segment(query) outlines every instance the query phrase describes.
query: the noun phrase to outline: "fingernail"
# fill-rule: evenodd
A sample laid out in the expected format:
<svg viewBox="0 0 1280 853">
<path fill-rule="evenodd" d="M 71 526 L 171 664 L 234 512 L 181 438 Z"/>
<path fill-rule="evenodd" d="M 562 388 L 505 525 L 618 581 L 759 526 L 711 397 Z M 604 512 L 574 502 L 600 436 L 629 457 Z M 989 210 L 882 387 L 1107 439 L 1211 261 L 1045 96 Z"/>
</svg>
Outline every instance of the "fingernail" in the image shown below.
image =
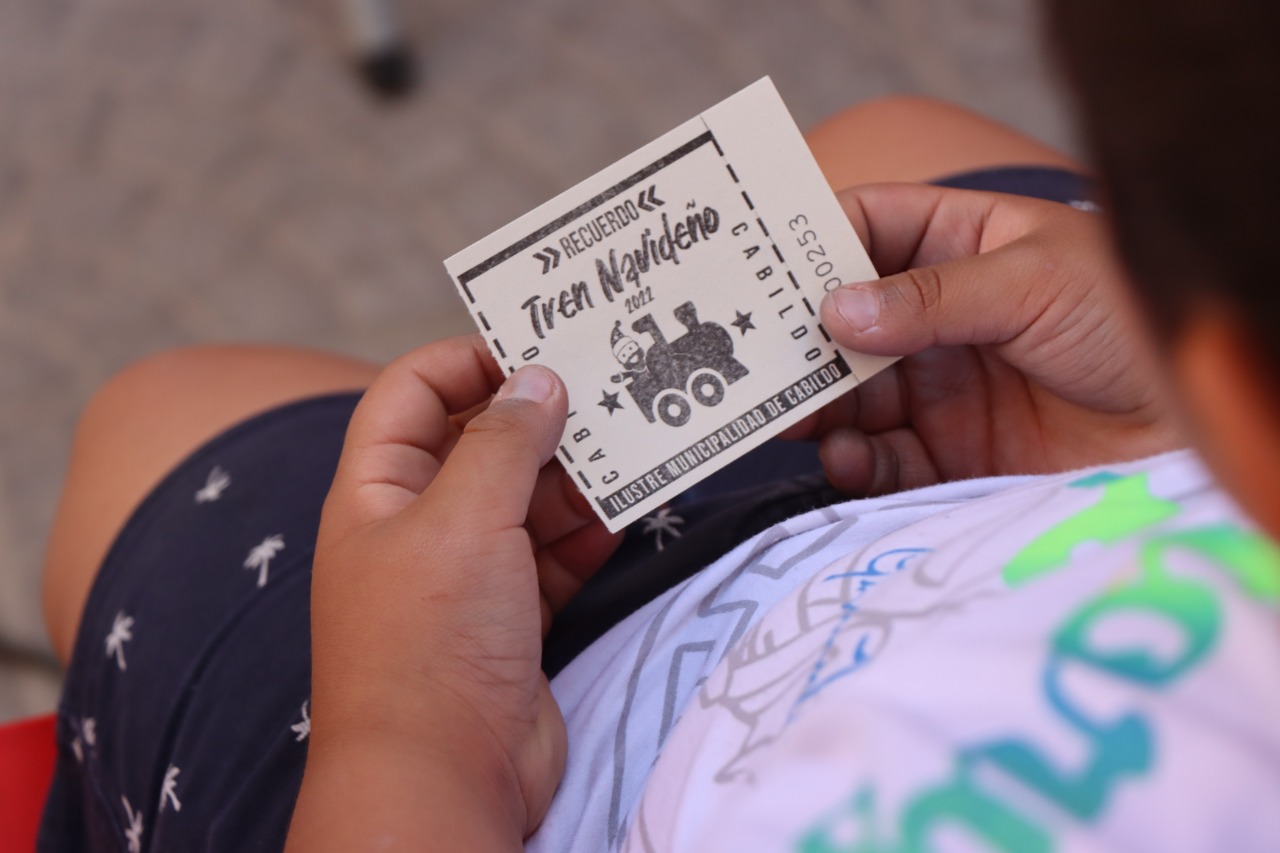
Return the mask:
<svg viewBox="0 0 1280 853">
<path fill-rule="evenodd" d="M 832 295 L 838 313 L 855 332 L 865 332 L 874 327 L 878 320 L 880 306 L 878 297 L 869 290 L 855 287 L 846 287 L 836 290 Z"/>
<path fill-rule="evenodd" d="M 550 371 L 539 366 L 529 365 L 519 369 L 506 380 L 495 396 L 494 402 L 510 399 L 518 399 L 541 403 L 546 402 L 555 394 L 556 382 Z"/>
</svg>

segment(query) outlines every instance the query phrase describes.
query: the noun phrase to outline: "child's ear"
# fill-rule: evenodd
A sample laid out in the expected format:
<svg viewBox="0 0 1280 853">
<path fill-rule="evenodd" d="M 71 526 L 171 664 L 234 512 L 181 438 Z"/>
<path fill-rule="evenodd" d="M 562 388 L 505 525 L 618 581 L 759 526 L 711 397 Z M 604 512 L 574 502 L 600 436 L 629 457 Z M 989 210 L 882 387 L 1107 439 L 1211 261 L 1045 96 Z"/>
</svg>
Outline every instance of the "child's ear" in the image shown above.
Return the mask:
<svg viewBox="0 0 1280 853">
<path fill-rule="evenodd" d="M 1252 518 L 1276 538 L 1280 538 L 1280 383 L 1246 328 L 1234 313 L 1214 308 L 1197 311 L 1181 333 L 1175 347 L 1174 367 L 1201 453 L 1223 485 Z"/>
</svg>

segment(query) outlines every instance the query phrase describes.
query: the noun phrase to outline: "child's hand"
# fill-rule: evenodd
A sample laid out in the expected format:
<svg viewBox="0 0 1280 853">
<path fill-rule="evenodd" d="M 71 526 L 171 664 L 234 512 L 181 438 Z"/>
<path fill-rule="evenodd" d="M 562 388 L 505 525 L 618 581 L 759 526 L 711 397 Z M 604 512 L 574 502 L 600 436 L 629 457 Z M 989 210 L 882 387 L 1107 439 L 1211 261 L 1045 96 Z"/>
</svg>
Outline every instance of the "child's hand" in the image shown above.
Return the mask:
<svg viewBox="0 0 1280 853">
<path fill-rule="evenodd" d="M 842 288 L 824 299 L 821 315 L 827 330 L 841 344 L 860 352 L 907 357 L 787 432 L 788 438 L 820 437 L 823 464 L 833 485 L 855 494 L 880 494 L 964 477 L 1060 471 L 1092 464 L 1137 458 L 1183 445 L 1159 364 L 1098 217 L 1059 204 L 1009 196 L 903 184 L 854 188 L 841 194 L 842 202 L 884 280 Z"/>
<path fill-rule="evenodd" d="M 315 563 L 312 598 L 313 666 L 312 730 L 306 775 L 289 841 L 298 849 L 485 849 L 518 844 L 542 819 L 563 769 L 565 736 L 562 719 L 540 668 L 541 641 L 550 617 L 613 550 L 617 540 L 601 526 L 558 465 L 548 465 L 564 428 L 567 405 L 565 389 L 554 373 L 538 367 L 520 370 L 487 402 L 503 378 L 478 337 L 451 340 L 420 349 L 386 368 L 355 411 L 322 521 Z"/>
</svg>

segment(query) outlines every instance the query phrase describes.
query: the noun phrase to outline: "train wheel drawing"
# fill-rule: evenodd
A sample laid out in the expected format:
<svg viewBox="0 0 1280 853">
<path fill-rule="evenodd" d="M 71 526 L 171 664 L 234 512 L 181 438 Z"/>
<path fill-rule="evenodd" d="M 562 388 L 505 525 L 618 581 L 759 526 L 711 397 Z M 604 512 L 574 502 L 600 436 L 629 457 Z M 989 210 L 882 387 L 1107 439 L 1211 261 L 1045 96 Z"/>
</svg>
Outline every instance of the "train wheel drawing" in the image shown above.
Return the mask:
<svg viewBox="0 0 1280 853">
<path fill-rule="evenodd" d="M 690 382 L 689 390 L 694 399 L 701 405 L 709 407 L 716 406 L 725 398 L 725 387 L 719 376 L 713 372 L 704 370 L 695 374 Z"/>
<path fill-rule="evenodd" d="M 677 427 L 687 423 L 691 415 L 691 405 L 682 392 L 669 390 L 660 395 L 655 406 L 658 416 L 668 425 Z"/>
<path fill-rule="evenodd" d="M 670 426 L 680 426 L 691 420 L 693 400 L 705 407 L 718 406 L 727 396 L 726 388 L 749 374 L 749 369 L 734 356 L 734 342 L 726 328 L 718 323 L 699 321 L 694 303 L 690 301 L 677 306 L 672 312 L 675 318 L 687 331 L 679 337 L 668 340 L 652 314 L 647 314 L 631 323 L 631 330 L 651 337 L 652 343 L 646 348 L 622 332 L 622 321 L 615 321 L 609 340 L 614 356 L 624 369 L 610 378 L 613 383 L 626 382 L 626 389 L 645 418 L 651 423 L 660 420 Z"/>
</svg>

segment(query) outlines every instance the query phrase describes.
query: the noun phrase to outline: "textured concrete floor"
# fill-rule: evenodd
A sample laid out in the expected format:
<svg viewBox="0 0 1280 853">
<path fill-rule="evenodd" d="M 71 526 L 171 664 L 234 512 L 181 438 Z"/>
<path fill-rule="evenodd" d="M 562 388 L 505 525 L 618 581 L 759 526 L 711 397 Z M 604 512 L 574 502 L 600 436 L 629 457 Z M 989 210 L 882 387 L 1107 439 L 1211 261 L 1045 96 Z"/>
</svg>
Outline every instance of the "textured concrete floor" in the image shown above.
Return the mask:
<svg viewBox="0 0 1280 853">
<path fill-rule="evenodd" d="M 802 127 L 859 99 L 892 92 L 924 92 L 973 106 L 1053 143 L 1070 147 L 1061 101 L 1045 76 L 1030 0 L 632 0 L 419 0 L 406 4 L 407 21 L 425 61 L 426 86 L 406 104 L 387 110 L 366 97 L 342 63 L 327 5 L 317 0 L 7 0 L 0 4 L 0 720 L 50 707 L 57 681 L 42 670 L 37 569 L 76 413 L 97 384 L 132 360 L 173 345 L 212 341 L 269 341 L 326 347 L 378 360 L 470 325 L 439 262 L 458 249 L 764 74 L 771 74 Z"/>
</svg>

